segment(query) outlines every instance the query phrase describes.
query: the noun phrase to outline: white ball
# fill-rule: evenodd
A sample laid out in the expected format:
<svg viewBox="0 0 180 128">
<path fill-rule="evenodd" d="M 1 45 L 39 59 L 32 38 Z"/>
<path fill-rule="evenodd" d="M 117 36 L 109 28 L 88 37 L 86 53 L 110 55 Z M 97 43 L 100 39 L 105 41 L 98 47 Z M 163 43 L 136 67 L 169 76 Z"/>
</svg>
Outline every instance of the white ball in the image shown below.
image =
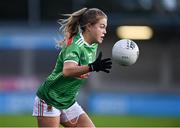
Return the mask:
<svg viewBox="0 0 180 128">
<path fill-rule="evenodd" d="M 139 49 L 137 44 L 133 41 L 129 39 L 123 39 L 118 41 L 114 44 L 114 45 L 112 49 L 112 56 L 113 60 L 117 62 L 119 64 L 123 66 L 128 66 L 132 65 L 137 61 L 139 54 Z"/>
</svg>

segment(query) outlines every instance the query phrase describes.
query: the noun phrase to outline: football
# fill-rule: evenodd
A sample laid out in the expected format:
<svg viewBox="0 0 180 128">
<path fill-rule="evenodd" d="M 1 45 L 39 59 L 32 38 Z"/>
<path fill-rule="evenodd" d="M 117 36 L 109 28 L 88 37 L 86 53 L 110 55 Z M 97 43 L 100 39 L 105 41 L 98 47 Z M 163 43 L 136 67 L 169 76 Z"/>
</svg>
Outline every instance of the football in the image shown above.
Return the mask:
<svg viewBox="0 0 180 128">
<path fill-rule="evenodd" d="M 129 66 L 134 64 L 137 60 L 139 56 L 139 49 L 137 44 L 133 41 L 129 39 L 120 39 L 122 40 L 117 41 L 114 45 L 112 49 L 112 57 L 114 61 L 123 66 Z"/>
</svg>

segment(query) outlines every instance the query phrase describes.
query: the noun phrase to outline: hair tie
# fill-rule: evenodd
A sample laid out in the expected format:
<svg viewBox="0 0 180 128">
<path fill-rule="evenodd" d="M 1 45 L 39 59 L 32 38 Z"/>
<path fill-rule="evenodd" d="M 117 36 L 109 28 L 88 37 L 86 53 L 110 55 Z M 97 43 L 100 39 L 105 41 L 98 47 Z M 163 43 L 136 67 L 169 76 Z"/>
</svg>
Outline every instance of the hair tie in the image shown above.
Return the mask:
<svg viewBox="0 0 180 128">
<path fill-rule="evenodd" d="M 87 7 L 83 14 L 84 15 L 89 9 Z"/>
</svg>

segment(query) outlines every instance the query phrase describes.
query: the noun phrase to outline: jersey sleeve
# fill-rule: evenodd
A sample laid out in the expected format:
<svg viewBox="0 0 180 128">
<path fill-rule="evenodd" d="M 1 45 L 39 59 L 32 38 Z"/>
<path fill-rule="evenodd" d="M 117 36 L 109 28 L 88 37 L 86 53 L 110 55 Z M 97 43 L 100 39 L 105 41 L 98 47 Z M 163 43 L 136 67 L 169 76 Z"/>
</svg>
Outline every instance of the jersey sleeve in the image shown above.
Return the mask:
<svg viewBox="0 0 180 128">
<path fill-rule="evenodd" d="M 67 46 L 66 51 L 64 57 L 64 62 L 72 62 L 79 63 L 80 55 L 80 50 L 78 46 L 79 45 L 74 44 L 70 44 L 72 45 Z"/>
</svg>

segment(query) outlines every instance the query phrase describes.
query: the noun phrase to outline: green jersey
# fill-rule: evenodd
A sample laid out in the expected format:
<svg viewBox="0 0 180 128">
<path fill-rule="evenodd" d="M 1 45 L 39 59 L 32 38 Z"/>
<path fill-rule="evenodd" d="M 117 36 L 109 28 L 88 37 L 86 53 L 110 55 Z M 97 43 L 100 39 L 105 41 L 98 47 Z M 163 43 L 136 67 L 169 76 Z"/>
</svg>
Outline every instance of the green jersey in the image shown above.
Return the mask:
<svg viewBox="0 0 180 128">
<path fill-rule="evenodd" d="M 59 55 L 57 60 L 56 65 L 53 71 L 43 83 L 39 88 L 37 92 L 37 96 L 45 101 L 48 105 L 52 105 L 58 109 L 66 109 L 72 105 L 75 101 L 76 100 L 76 96 L 82 84 L 85 82 L 86 78 L 66 77 L 63 76 L 63 71 L 62 73 L 64 61 L 65 62 L 74 62 L 78 64 L 79 65 L 86 65 L 95 61 L 98 44 L 94 43 L 90 45 L 86 42 L 85 42 L 83 37 L 82 34 L 78 34 L 71 38 L 68 42 L 68 43 L 64 45 Z"/>
</svg>

